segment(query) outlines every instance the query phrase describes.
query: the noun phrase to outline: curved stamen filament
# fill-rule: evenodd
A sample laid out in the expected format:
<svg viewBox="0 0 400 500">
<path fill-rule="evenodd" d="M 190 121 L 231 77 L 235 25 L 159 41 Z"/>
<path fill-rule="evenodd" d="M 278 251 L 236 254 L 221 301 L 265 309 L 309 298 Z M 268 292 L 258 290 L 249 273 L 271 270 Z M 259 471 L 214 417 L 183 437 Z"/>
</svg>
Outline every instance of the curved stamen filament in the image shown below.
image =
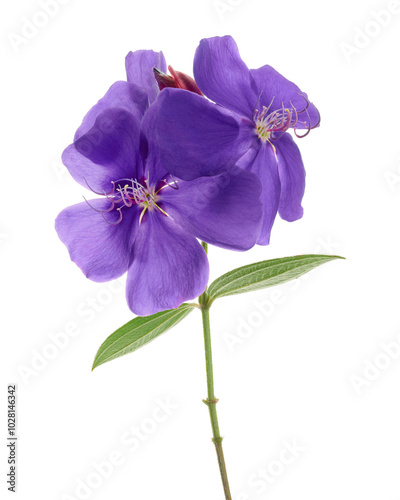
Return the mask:
<svg viewBox="0 0 400 500">
<path fill-rule="evenodd" d="M 298 95 L 299 95 L 304 99 L 306 103 L 306 107 L 302 110 L 297 112 L 299 115 L 303 113 L 306 113 L 307 117 L 307 121 L 303 122 L 304 126 L 307 122 L 308 124 L 307 131 L 303 134 L 301 135 L 297 133 L 298 128 L 293 130 L 297 138 L 303 138 L 307 136 L 310 132 L 312 130 L 320 125 L 321 117 L 321 116 L 318 109 L 316 107 L 315 109 L 318 114 L 318 119 L 316 123 L 312 126 L 311 125 L 311 118 L 308 110 L 310 103 L 308 99 L 303 95 L 299 93 Z"/>
<path fill-rule="evenodd" d="M 309 98 L 306 98 L 303 94 L 299 93 L 297 94 L 304 99 L 306 104 L 305 108 L 297 112 L 300 114 L 306 111 L 309 107 L 310 103 L 308 99 Z"/>
<path fill-rule="evenodd" d="M 122 214 L 122 208 L 118 208 L 116 209 L 119 213 L 119 219 L 115 222 L 111 222 L 106 219 L 103 212 L 101 214 L 106 223 L 110 225 L 117 225 L 121 222 L 123 217 Z"/>
<path fill-rule="evenodd" d="M 115 190 L 115 185 L 114 181 L 111 181 L 111 183 L 113 186 L 112 190 L 108 193 L 107 194 L 104 190 L 102 193 L 100 193 L 96 191 L 91 187 L 86 179 L 87 178 L 83 178 L 89 190 L 90 190 L 94 193 L 103 196 L 108 196 L 113 194 Z"/>
<path fill-rule="evenodd" d="M 125 185 L 124 188 L 119 190 L 123 202 L 127 207 L 131 207 L 133 203 L 128 193 L 127 192 L 127 185 Z"/>
<path fill-rule="evenodd" d="M 305 133 L 301 135 L 298 134 L 297 129 L 294 129 L 294 132 L 297 138 L 303 138 L 307 136 L 310 132 L 312 128 L 316 128 L 315 127 L 311 127 L 311 121 L 309 113 L 307 107 L 305 111 L 306 112 L 308 120 L 308 124 L 309 124 L 307 129 Z"/>
<path fill-rule="evenodd" d="M 179 190 L 179 186 L 178 181 L 172 178 L 172 180 L 168 182 L 167 179 L 163 179 L 164 184 L 155 192 L 156 195 L 162 190 L 168 187 L 169 187 L 175 190 Z"/>
<path fill-rule="evenodd" d="M 90 208 L 99 213 L 107 213 L 113 210 L 115 206 L 115 205 L 114 201 L 109 199 L 110 202 L 111 200 L 111 205 L 109 209 L 105 210 L 100 210 L 93 207 L 85 197 L 83 197 L 85 201 L 89 206 Z M 107 198 L 108 200 L 108 197 Z"/>
</svg>

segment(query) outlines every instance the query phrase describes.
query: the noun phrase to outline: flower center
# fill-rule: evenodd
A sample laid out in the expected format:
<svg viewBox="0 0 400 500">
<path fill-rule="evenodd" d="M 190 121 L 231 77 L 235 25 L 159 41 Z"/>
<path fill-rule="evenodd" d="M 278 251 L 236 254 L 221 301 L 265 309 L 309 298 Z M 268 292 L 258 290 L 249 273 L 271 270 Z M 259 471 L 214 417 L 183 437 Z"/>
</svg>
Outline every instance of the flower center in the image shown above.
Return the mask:
<svg viewBox="0 0 400 500">
<path fill-rule="evenodd" d="M 165 180 L 161 181 L 156 185 L 150 186 L 148 180 L 144 179 L 140 182 L 135 179 L 121 179 L 117 181 L 112 181 L 112 190 L 108 193 L 98 193 L 94 191 L 89 187 L 94 193 L 103 195 L 110 203 L 110 207 L 106 210 L 98 210 L 93 207 L 87 202 L 94 210 L 100 212 L 107 223 L 111 225 L 117 225 L 122 221 L 123 215 L 122 210 L 136 205 L 141 208 L 141 213 L 139 219 L 140 224 L 147 210 L 151 212 L 157 210 L 166 216 L 170 216 L 160 207 L 159 203 L 161 198 L 160 191 L 167 187 L 172 187 L 176 189 L 178 188 L 176 181 L 169 183 Z M 111 222 L 103 215 L 114 210 L 120 213 L 117 221 Z"/>
<path fill-rule="evenodd" d="M 122 201 L 125 205 L 129 207 L 133 204 L 139 205 L 141 207 L 152 210 L 157 207 L 157 202 L 160 197 L 154 186 L 150 187 L 146 179 L 144 180 L 144 184 L 140 184 L 137 180 L 131 179 L 122 187 L 119 183 L 117 190 L 117 197 L 120 196 L 119 201 Z"/>
<path fill-rule="evenodd" d="M 160 199 L 159 191 L 164 187 L 162 186 L 158 189 L 154 186 L 149 186 L 147 179 L 143 179 L 143 183 L 139 183 L 136 179 L 131 179 L 123 186 L 118 183 L 117 194 L 114 196 L 118 199 L 112 201 L 115 203 L 123 203 L 123 206 L 130 207 L 135 204 L 142 208 L 141 214 L 139 219 L 139 223 L 142 221 L 143 217 L 147 210 L 151 211 L 158 210 L 165 215 L 167 215 L 157 203 Z M 116 209 L 120 211 L 121 216 L 121 209 Z"/>
<path fill-rule="evenodd" d="M 287 108 L 283 104 L 281 109 L 270 112 L 269 111 L 272 105 L 273 99 L 268 107 L 263 106 L 262 111 L 255 110 L 254 122 L 258 138 L 263 142 L 269 142 L 277 139 L 290 128 L 294 128 L 296 126 L 298 119 L 298 113 L 294 106 Z M 279 136 L 276 136 L 277 132 Z"/>
<path fill-rule="evenodd" d="M 272 99 L 268 107 L 263 106 L 261 111 L 255 108 L 253 115 L 253 121 L 258 138 L 263 142 L 269 142 L 274 149 L 275 149 L 271 141 L 279 139 L 289 128 L 293 128 L 296 137 L 301 138 L 307 136 L 310 131 L 319 125 L 319 117 L 316 124 L 311 127 L 311 119 L 308 110 L 310 104 L 307 98 L 303 94 L 298 94 L 305 100 L 305 105 L 303 109 L 299 110 L 290 102 L 290 107 L 286 107 L 282 102 L 282 107 L 270 112 L 274 99 Z M 303 135 L 299 135 L 297 132 L 300 124 L 306 131 Z"/>
</svg>

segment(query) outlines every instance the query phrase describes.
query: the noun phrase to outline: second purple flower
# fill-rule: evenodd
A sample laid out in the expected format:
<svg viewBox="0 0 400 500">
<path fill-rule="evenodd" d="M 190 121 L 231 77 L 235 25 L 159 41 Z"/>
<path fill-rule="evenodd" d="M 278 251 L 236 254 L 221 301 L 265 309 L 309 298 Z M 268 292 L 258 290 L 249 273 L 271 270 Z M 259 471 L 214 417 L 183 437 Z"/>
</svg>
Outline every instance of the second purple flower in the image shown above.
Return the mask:
<svg viewBox="0 0 400 500">
<path fill-rule="evenodd" d="M 157 125 L 159 131 L 160 147 L 168 169 L 174 174 L 184 179 L 190 179 L 197 175 L 206 175 L 211 168 L 214 173 L 219 166 L 236 164 L 245 170 L 256 173 L 262 182 L 263 219 L 262 228 L 258 243 L 264 245 L 269 243 L 271 230 L 277 213 L 288 222 L 302 218 L 303 212 L 301 204 L 305 186 L 305 172 L 300 152 L 288 131 L 293 129 L 297 137 L 305 136 L 312 129 L 319 125 L 320 118 L 318 110 L 309 100 L 307 94 L 268 65 L 254 70 L 249 69 L 240 57 L 238 49 L 231 36 L 202 39 L 196 52 L 194 62 L 194 74 L 197 85 L 204 95 L 220 105 L 218 109 L 208 100 L 196 94 L 177 89 L 166 89 L 161 93 L 158 105 L 159 113 Z M 234 138 L 222 132 L 232 119 L 236 121 L 239 132 Z"/>
</svg>

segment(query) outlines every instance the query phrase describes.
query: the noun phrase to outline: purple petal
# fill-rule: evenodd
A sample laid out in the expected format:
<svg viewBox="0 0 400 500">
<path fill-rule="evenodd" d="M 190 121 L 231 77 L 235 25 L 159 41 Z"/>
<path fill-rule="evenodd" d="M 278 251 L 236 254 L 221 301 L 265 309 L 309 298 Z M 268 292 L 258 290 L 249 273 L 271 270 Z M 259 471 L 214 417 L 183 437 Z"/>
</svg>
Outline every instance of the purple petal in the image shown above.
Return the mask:
<svg viewBox="0 0 400 500">
<path fill-rule="evenodd" d="M 98 115 L 93 127 L 65 150 L 62 157 L 63 162 L 75 180 L 82 185 L 100 193 L 112 191 L 112 181 L 126 178 L 141 178 L 141 162 L 139 153 L 140 123 L 138 118 L 123 109 L 115 108 L 109 108 Z"/>
<path fill-rule="evenodd" d="M 199 87 L 204 94 L 215 102 L 244 116 L 251 118 L 255 107 L 257 103 L 258 97 L 253 79 L 248 68 L 239 55 L 238 47 L 231 36 L 226 36 L 222 37 L 216 37 L 202 40 L 197 48 L 194 60 L 194 73 L 195 79 Z"/>
<path fill-rule="evenodd" d="M 178 183 L 179 189 L 165 189 L 161 197 L 166 210 L 180 226 L 200 239 L 211 244 L 225 248 L 237 250 L 247 250 L 255 245 L 260 234 L 262 214 L 262 205 L 260 201 L 261 187 L 260 181 L 256 175 L 236 167 L 216 176 L 199 178 L 189 182 L 182 181 Z"/>
<path fill-rule="evenodd" d="M 158 85 L 153 73 L 153 69 L 154 67 L 166 74 L 167 68 L 165 58 L 162 52 L 155 52 L 151 50 L 139 50 L 134 52 L 129 52 L 126 58 L 125 63 L 128 82 L 133 83 L 145 90 L 148 96 L 150 105 L 153 101 L 154 102 L 159 92 Z"/>
<path fill-rule="evenodd" d="M 161 157 L 166 169 L 173 175 L 185 180 L 190 180 L 203 176 L 216 175 L 235 163 L 247 150 L 250 142 L 254 139 L 254 127 L 246 123 L 242 123 L 238 115 L 234 114 L 198 95 L 185 90 L 166 88 L 161 93 L 154 106 L 157 111 L 156 127 L 157 141 Z"/>
<path fill-rule="evenodd" d="M 303 210 L 301 203 L 304 194 L 305 186 L 305 171 L 299 149 L 289 134 L 285 133 L 281 138 L 274 143 L 277 150 L 278 168 L 281 185 L 281 195 L 279 203 L 279 214 L 282 219 L 290 222 L 300 219 L 303 215 Z"/>
<path fill-rule="evenodd" d="M 263 214 L 261 232 L 257 243 L 261 245 L 268 245 L 270 240 L 270 234 L 278 210 L 281 187 L 279 177 L 277 161 L 273 148 L 268 142 L 260 145 L 258 151 L 250 151 L 249 154 L 243 157 L 238 164 L 241 167 L 256 174 L 260 179 L 262 186 L 261 200 L 263 204 Z"/>
<path fill-rule="evenodd" d="M 307 94 L 301 91 L 298 86 L 288 80 L 270 66 L 266 65 L 258 69 L 251 70 L 251 73 L 261 94 L 259 108 L 263 106 L 267 107 L 272 103 L 270 110 L 271 112 L 282 108 L 282 106 L 289 108 L 294 106 L 298 113 L 298 122 L 295 127 L 301 129 L 308 128 L 312 128 L 318 125 L 320 117 L 318 110 L 313 104 L 309 102 Z"/>
<path fill-rule="evenodd" d="M 101 213 L 95 210 L 108 210 L 111 204 L 105 199 L 89 200 L 90 206 L 85 202 L 66 208 L 58 215 L 55 225 L 57 233 L 61 240 L 67 247 L 71 258 L 83 272 L 87 278 L 97 282 L 103 282 L 115 279 L 124 274 L 128 269 L 133 241 L 138 227 L 139 211 L 135 205 L 124 211 L 122 220 L 119 224 L 113 225 L 119 218 L 119 213 L 115 210 L 103 214 L 109 223 L 105 221 Z"/>
<path fill-rule="evenodd" d="M 205 251 L 193 236 L 185 232 L 169 218 L 159 213 L 147 213 L 140 227 L 133 247 L 133 261 L 128 271 L 127 290 L 127 299 L 130 309 L 136 314 L 142 316 L 177 307 L 186 301 L 194 299 L 204 292 L 207 285 L 209 272 L 208 261 Z"/>
<path fill-rule="evenodd" d="M 96 105 L 92 107 L 83 120 L 74 137 L 74 141 L 78 140 L 81 136 L 89 131 L 95 123 L 97 116 L 103 111 L 109 108 L 121 108 L 126 110 L 140 119 L 143 115 L 148 106 L 148 98 L 145 91 L 134 84 L 120 81 L 113 84 L 102 99 L 100 99 Z"/>
<path fill-rule="evenodd" d="M 141 125 L 142 140 L 141 142 L 142 156 L 145 161 L 145 176 L 149 181 L 150 185 L 156 184 L 162 179 L 168 176 L 168 173 L 164 165 L 161 160 L 159 148 L 158 146 L 157 135 L 155 131 L 157 116 L 157 102 L 152 104 L 146 112 L 142 120 Z"/>
</svg>

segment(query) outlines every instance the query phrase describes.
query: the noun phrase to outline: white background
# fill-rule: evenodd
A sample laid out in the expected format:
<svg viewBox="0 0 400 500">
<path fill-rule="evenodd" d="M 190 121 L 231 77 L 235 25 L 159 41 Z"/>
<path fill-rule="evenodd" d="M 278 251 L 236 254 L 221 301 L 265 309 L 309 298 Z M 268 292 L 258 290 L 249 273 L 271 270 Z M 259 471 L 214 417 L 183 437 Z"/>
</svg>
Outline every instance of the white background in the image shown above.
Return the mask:
<svg viewBox="0 0 400 500">
<path fill-rule="evenodd" d="M 209 251 L 213 278 L 235 267 L 260 260 L 311 252 L 341 254 L 348 260 L 329 263 L 298 282 L 283 286 L 279 297 L 272 289 L 219 301 L 212 310 L 216 394 L 233 499 L 399 500 L 400 368 L 394 353 L 400 342 L 399 293 L 400 264 L 399 213 L 400 189 L 399 103 L 400 75 L 399 69 L 400 13 L 381 16 L 381 27 L 373 15 L 394 5 L 390 0 L 285 1 L 235 0 L 193 2 L 181 0 L 139 2 L 92 0 L 65 0 L 51 19 L 42 18 L 43 8 L 37 0 L 1 1 L 1 173 L 0 261 L 1 265 L 1 425 L 2 495 L 6 491 L 6 384 L 18 383 L 19 478 L 17 495 L 22 499 L 204 499 L 223 499 L 206 406 L 200 401 L 207 395 L 200 315 L 196 310 L 184 322 L 143 349 L 90 372 L 96 350 L 107 336 L 132 317 L 124 299 L 123 286 L 90 283 L 70 260 L 53 227 L 56 215 L 66 206 L 79 202 L 84 193 L 61 165 L 60 157 L 86 112 L 116 80 L 124 79 L 124 57 L 130 50 L 145 49 L 163 50 L 170 65 L 191 74 L 194 50 L 201 38 L 229 34 L 234 37 L 249 68 L 270 64 L 306 91 L 322 113 L 322 126 L 299 143 L 307 171 L 304 219 L 292 224 L 277 220 L 270 245 L 241 254 L 213 248 Z M 106 479 L 96 475 L 96 465 L 119 453 L 120 461 Z M 150 421 L 160 399 L 176 405 L 164 422 Z M 132 426 L 143 426 L 147 433 L 133 450 L 123 441 Z M 294 440 L 301 449 L 291 464 L 278 465 L 283 448 Z M 44 23 L 30 39 L 16 44 L 15 35 L 21 36 L 27 19 Z M 57 348 L 50 336 L 69 331 L 65 347 Z M 257 303 L 265 301 L 269 317 L 257 317 Z M 256 476 L 264 468 L 271 479 L 269 484 Z M 381 346 L 392 343 L 391 359 Z M 90 482 L 91 488 L 77 490 L 78 484 Z"/>
</svg>

